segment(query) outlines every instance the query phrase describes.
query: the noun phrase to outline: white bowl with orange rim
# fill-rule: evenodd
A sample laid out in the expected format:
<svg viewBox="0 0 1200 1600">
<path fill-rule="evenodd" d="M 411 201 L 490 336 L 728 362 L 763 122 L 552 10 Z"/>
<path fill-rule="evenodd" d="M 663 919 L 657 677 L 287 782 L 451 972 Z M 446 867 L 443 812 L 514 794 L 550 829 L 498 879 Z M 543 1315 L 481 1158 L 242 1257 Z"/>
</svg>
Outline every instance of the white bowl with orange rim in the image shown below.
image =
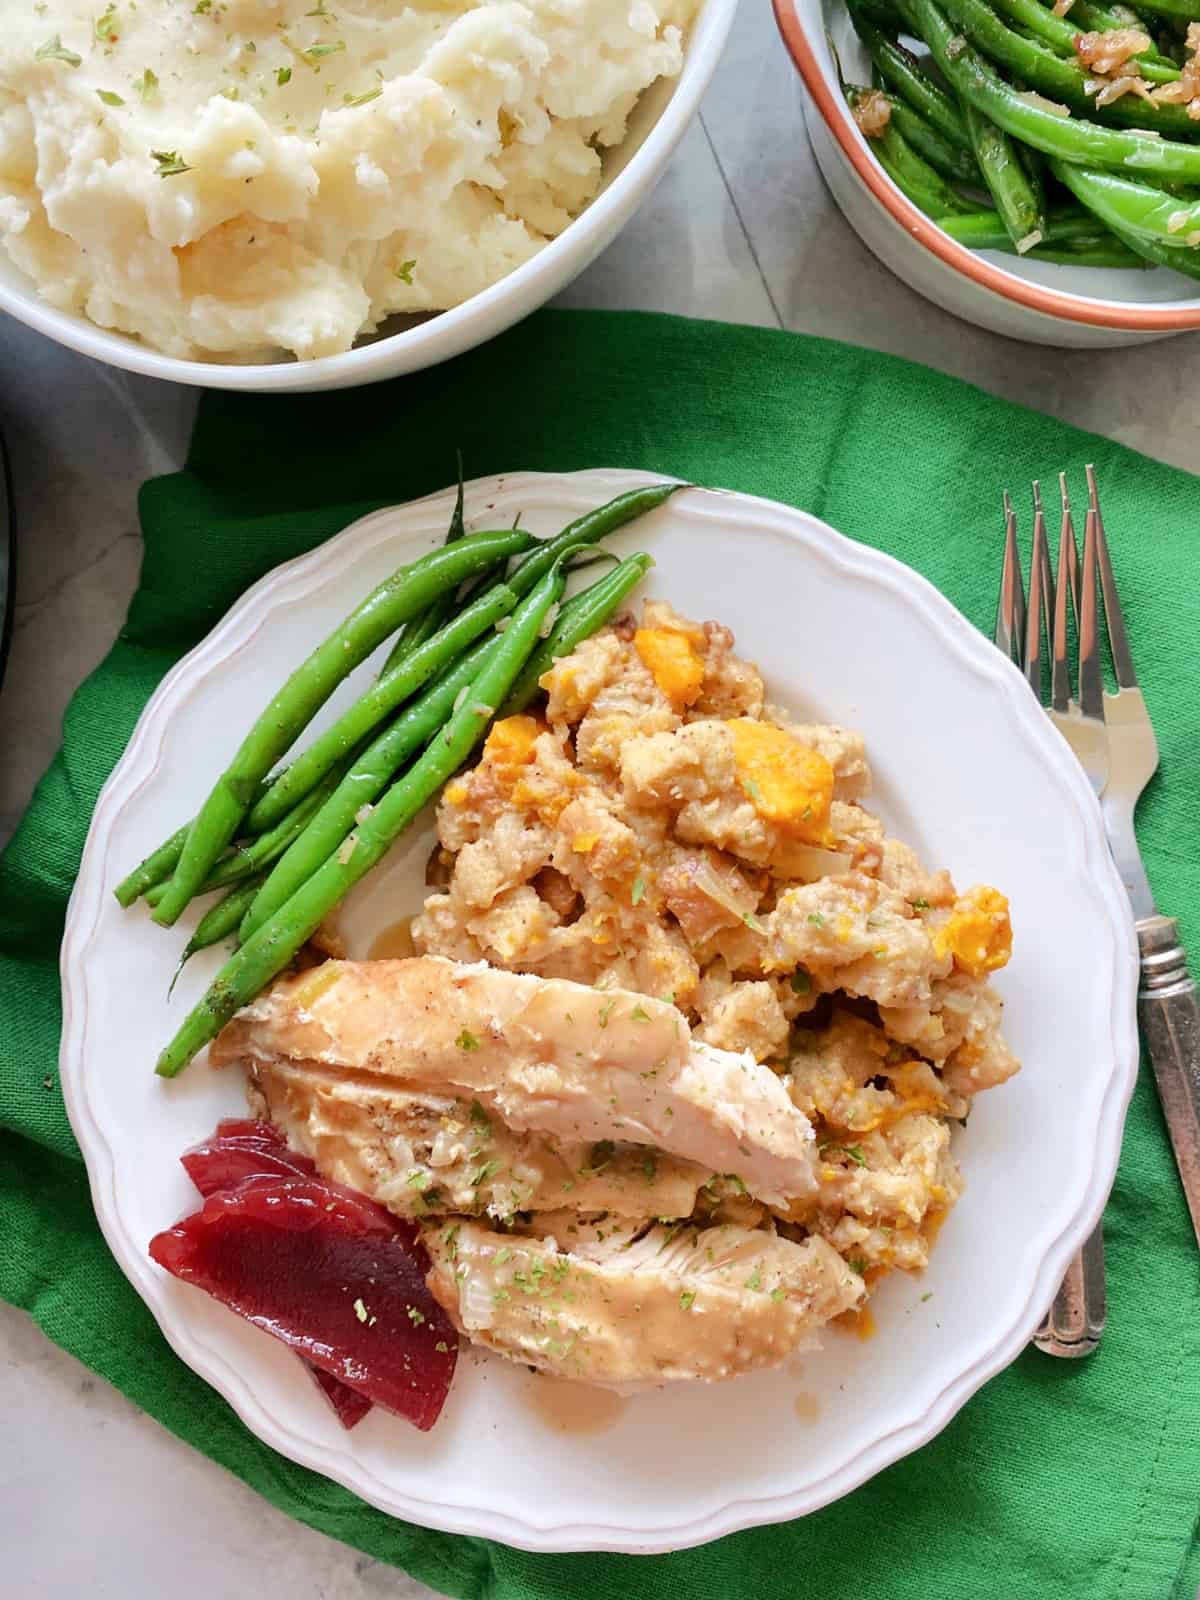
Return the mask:
<svg viewBox="0 0 1200 1600">
<path fill-rule="evenodd" d="M 777 24 L 805 86 L 803 106 L 808 133 L 822 174 L 849 223 L 875 255 L 910 287 L 950 312 L 988 330 L 1025 341 L 1061 347 L 1100 348 L 1141 343 L 1200 328 L 1200 285 L 1170 270 L 1103 269 L 1035 261 L 992 251 L 973 251 L 953 240 L 908 200 L 882 169 L 855 123 L 840 88 L 834 50 L 849 80 L 870 83 L 870 64 L 841 0 L 773 0 Z"/>
</svg>

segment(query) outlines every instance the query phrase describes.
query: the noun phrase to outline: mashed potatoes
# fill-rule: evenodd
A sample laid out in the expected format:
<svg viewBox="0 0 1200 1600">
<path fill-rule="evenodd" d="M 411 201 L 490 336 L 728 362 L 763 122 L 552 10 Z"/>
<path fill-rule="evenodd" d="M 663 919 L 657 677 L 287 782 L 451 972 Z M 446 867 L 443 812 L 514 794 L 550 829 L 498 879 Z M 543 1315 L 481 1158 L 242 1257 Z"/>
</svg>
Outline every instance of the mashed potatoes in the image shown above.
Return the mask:
<svg viewBox="0 0 1200 1600">
<path fill-rule="evenodd" d="M 44 0 L 6 11 L 0 42 L 0 242 L 51 302 L 180 357 L 247 360 L 285 351 L 305 359 L 344 350 L 392 313 L 440 310 L 462 302 L 530 258 L 586 205 L 600 184 L 600 149 L 619 142 L 637 97 L 655 78 L 678 74 L 691 0 L 276 0 Z"/>
</svg>

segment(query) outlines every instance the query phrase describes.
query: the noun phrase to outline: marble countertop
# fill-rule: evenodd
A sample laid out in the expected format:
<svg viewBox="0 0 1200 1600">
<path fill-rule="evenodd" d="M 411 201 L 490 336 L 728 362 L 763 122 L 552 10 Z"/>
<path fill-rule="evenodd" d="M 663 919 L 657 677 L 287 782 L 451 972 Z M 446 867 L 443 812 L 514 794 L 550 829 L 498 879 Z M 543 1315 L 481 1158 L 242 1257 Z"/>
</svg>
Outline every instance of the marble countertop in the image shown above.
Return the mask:
<svg viewBox="0 0 1200 1600">
<path fill-rule="evenodd" d="M 816 333 L 913 358 L 1187 468 L 1200 459 L 1200 411 L 1189 399 L 1200 385 L 1200 341 L 1193 335 L 1119 352 L 1069 353 L 1010 342 L 959 322 L 909 291 L 874 260 L 840 217 L 817 172 L 802 126 L 799 87 L 764 0 L 747 0 L 701 112 L 657 191 L 613 246 L 558 301 L 569 306 L 645 308 Z M 0 1304 L 0 1527 L 5 1528 L 5 1591 L 15 1597 L 66 1600 L 82 1592 L 131 1600 L 170 1592 L 178 1600 L 252 1593 L 259 1600 L 427 1600 L 430 1592 L 407 1577 L 294 1523 L 165 1431 L 47 1340 L 24 1314 Z M 140 553 L 135 497 L 141 481 L 182 463 L 195 403 L 194 393 L 92 365 L 12 322 L 0 320 L 0 415 L 14 458 L 20 547 L 16 617 L 9 671 L 0 699 L 0 843 L 10 834 L 56 747 L 65 702 L 113 641 L 136 579 Z"/>
</svg>

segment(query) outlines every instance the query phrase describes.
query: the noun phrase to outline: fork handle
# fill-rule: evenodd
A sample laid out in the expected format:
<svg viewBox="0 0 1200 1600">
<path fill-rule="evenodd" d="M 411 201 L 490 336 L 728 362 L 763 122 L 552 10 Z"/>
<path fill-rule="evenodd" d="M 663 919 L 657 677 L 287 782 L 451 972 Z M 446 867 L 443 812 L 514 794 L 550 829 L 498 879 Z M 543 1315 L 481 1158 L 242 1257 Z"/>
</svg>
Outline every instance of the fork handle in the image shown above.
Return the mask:
<svg viewBox="0 0 1200 1600">
<path fill-rule="evenodd" d="M 1193 1226 L 1200 1243 L 1200 1004 L 1175 919 L 1154 915 L 1137 921 L 1141 966 L 1138 1008 L 1142 1035 L 1156 1082 Z M 1034 1344 L 1045 1353 L 1062 1357 L 1084 1357 L 1097 1347 L 1105 1322 L 1105 1285 L 1102 1229 L 1098 1226 L 1071 1262 L 1053 1304 L 1034 1336 Z"/>
<path fill-rule="evenodd" d="M 1175 919 L 1157 915 L 1138 920 L 1137 931 L 1141 956 L 1141 981 L 1138 1000 L 1139 1020 L 1196 1237 L 1200 1244 L 1200 1004 Z"/>
<path fill-rule="evenodd" d="M 1072 1259 L 1049 1311 L 1034 1335 L 1034 1345 L 1046 1354 L 1068 1358 L 1089 1356 L 1097 1347 L 1106 1322 L 1106 1290 L 1102 1224 L 1098 1225 Z"/>
</svg>

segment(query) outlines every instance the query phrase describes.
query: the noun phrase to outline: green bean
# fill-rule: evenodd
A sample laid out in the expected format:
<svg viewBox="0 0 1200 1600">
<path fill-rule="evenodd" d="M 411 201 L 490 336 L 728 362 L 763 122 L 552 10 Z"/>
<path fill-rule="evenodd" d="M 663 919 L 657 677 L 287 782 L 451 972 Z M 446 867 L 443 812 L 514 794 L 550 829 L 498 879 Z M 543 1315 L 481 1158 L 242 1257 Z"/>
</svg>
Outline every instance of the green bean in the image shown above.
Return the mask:
<svg viewBox="0 0 1200 1600">
<path fill-rule="evenodd" d="M 1145 175 L 1151 174 L 1193 182 L 1200 181 L 1200 147 L 1100 126 L 1087 120 L 1061 117 L 1031 102 L 1009 86 L 974 48 L 958 35 L 934 0 L 900 0 L 913 28 L 926 40 L 943 74 L 961 96 L 979 108 L 1007 132 L 1050 155 L 1091 166 L 1134 169 Z"/>
<path fill-rule="evenodd" d="M 189 820 L 150 854 L 117 885 L 114 891 L 115 896 L 121 906 L 127 908 L 150 889 L 169 878 L 177 863 L 192 824 Z"/>
<path fill-rule="evenodd" d="M 1150 264 L 1114 236 L 1109 242 L 1060 246 L 1038 246 L 1026 253 L 1025 258 L 1043 261 L 1053 264 L 1092 268 L 1100 270 L 1146 270 Z"/>
<path fill-rule="evenodd" d="M 453 609 L 453 596 L 448 594 L 439 598 L 422 614 L 402 626 L 382 669 L 380 676 L 385 676 L 419 645 L 439 631 Z M 454 543 L 465 535 L 464 500 L 464 484 L 461 453 L 457 457 L 458 471 L 458 487 L 455 506 L 443 545 Z"/>
<path fill-rule="evenodd" d="M 1082 30 L 1076 23 L 1074 12 L 1078 7 L 1079 1 L 1070 18 L 1057 15 L 1039 0 L 991 0 L 996 9 L 1043 40 L 1067 59 L 1077 60 L 1075 44 Z M 1150 48 L 1134 57 L 1138 64 L 1142 75 L 1148 82 L 1159 83 L 1178 80 L 1179 68 L 1160 58 L 1152 43 Z M 1116 19 L 1107 19 L 1107 26 L 1098 25 L 1095 31 L 1115 31 Z"/>
<path fill-rule="evenodd" d="M 903 20 L 890 0 L 855 0 L 855 8 L 863 16 L 872 23 L 891 34 L 898 33 L 903 26 Z"/>
<path fill-rule="evenodd" d="M 1040 249 L 1050 248 L 1066 253 L 1076 250 L 1095 252 L 1108 248 L 1123 266 L 1138 264 L 1098 219 L 1085 210 L 1070 207 L 1048 212 Z M 996 211 L 984 211 L 965 216 L 953 215 L 936 219 L 940 227 L 959 242 L 973 249 L 1009 250 L 1011 242 L 1002 220 Z"/>
<path fill-rule="evenodd" d="M 1055 237 L 1054 220 L 1050 217 L 1044 242 L 1024 253 L 1027 258 L 1055 263 L 1108 268 L 1140 269 L 1147 264 L 1092 218 L 1087 218 L 1086 231 L 1082 226 L 1077 236 Z M 965 216 L 952 216 L 936 219 L 940 227 L 958 242 L 972 249 L 1017 253 L 999 214 L 993 210 Z"/>
<path fill-rule="evenodd" d="M 941 175 L 953 181 L 983 187 L 983 177 L 971 152 L 954 145 L 905 100 L 878 90 L 884 94 L 890 108 L 890 121 L 907 144 Z M 852 86 L 845 86 L 848 94 Z"/>
<path fill-rule="evenodd" d="M 1091 170 L 1067 163 L 1053 162 L 1052 167 L 1055 177 L 1069 189 L 1081 203 L 1111 229 L 1138 249 L 1143 241 L 1169 252 L 1174 257 L 1187 256 L 1195 261 L 1200 273 L 1200 199 L 1185 204 L 1176 197 L 1114 173 Z M 1187 267 L 1180 265 L 1177 270 L 1188 271 Z"/>
<path fill-rule="evenodd" d="M 554 537 L 543 542 L 517 565 L 506 581 L 519 596 L 526 594 L 558 560 L 563 551 L 593 544 L 635 518 L 661 505 L 673 494 L 687 485 L 677 482 L 654 484 L 624 493 L 573 521 Z"/>
<path fill-rule="evenodd" d="M 1160 105 L 1127 95 L 1105 107 L 1097 107 L 1095 92 L 1085 87 L 1093 78 L 1076 60 L 1065 61 L 1038 40 L 1025 38 L 1006 26 L 985 0 L 940 0 L 941 9 L 969 40 L 993 62 L 1011 70 L 1031 89 L 1103 121 L 1190 137 L 1197 129 L 1182 105 Z"/>
<path fill-rule="evenodd" d="M 953 145 L 966 152 L 971 152 L 970 140 L 959 109 L 949 95 L 929 78 L 915 57 L 905 48 L 887 37 L 865 15 L 855 0 L 849 0 L 849 9 L 852 22 L 873 63 L 887 85 L 917 111 Z"/>
<path fill-rule="evenodd" d="M 437 633 L 405 655 L 391 672 L 381 677 L 323 733 L 294 760 L 251 811 L 247 822 L 252 831 L 268 826 L 288 812 L 349 750 L 367 736 L 398 706 L 439 673 L 517 604 L 517 596 L 506 584 L 497 584 Z"/>
<path fill-rule="evenodd" d="M 1091 246 L 1111 238 L 1103 224 L 1082 207 L 1070 205 L 1057 208 L 1047 214 L 1042 243 L 1054 245 L 1081 244 Z M 1003 248 L 1008 234 L 995 210 L 986 210 L 967 216 L 951 216 L 937 219 L 940 226 L 960 242 L 975 248 Z"/>
<path fill-rule="evenodd" d="M 910 147 L 899 131 L 889 122 L 882 134 L 869 140 L 872 150 L 887 174 L 906 196 L 929 216 L 969 212 L 979 209 L 978 204 L 957 194 L 927 162 Z"/>
<path fill-rule="evenodd" d="M 1200 3 L 1196 0 L 1139 0 L 1139 9 L 1161 15 L 1186 21 L 1200 21 Z"/>
<path fill-rule="evenodd" d="M 259 873 L 233 886 L 202 918 L 183 951 L 168 993 L 172 992 L 181 971 L 192 955 L 236 933 L 239 923 L 266 875 Z"/>
<path fill-rule="evenodd" d="M 522 670 L 498 713 L 499 718 L 522 712 L 538 692 L 540 677 L 553 666 L 555 660 L 570 653 L 584 639 L 590 636 L 605 624 L 630 592 L 653 566 L 653 559 L 642 552 L 629 557 L 593 585 L 565 603 L 548 638 L 540 644 Z"/>
<path fill-rule="evenodd" d="M 1151 265 L 1164 267 L 1195 279 L 1200 279 L 1200 263 L 1196 258 L 1197 252 L 1164 246 L 1147 238 L 1128 233 L 1116 223 L 1110 225 L 1114 234 Z"/>
<path fill-rule="evenodd" d="M 542 620 L 561 594 L 564 578 L 557 563 L 536 585 L 513 614 L 497 650 L 474 679 L 461 706 L 404 775 L 393 783 L 355 832 L 349 851 L 344 846 L 328 858 L 289 900 L 241 946 L 225 965 L 159 1058 L 156 1069 L 161 1076 L 175 1077 L 202 1047 L 289 962 L 344 896 L 383 856 L 429 800 L 479 744 L 491 720 L 538 641 Z"/>
<path fill-rule="evenodd" d="M 283 755 L 339 683 L 401 623 L 422 612 L 430 602 L 499 557 L 528 549 L 533 541 L 527 534 L 506 531 L 474 535 L 435 551 L 397 570 L 363 601 L 288 679 L 255 723 L 197 814 L 163 899 L 154 912 L 154 920 L 163 925 L 173 925 L 235 833 L 270 766 Z"/>
<path fill-rule="evenodd" d="M 1044 227 L 1047 205 L 1046 187 L 1047 169 L 1045 157 L 1038 151 L 1020 141 L 1016 141 L 1014 145 L 1017 157 L 1034 194 Z"/>
<path fill-rule="evenodd" d="M 998 127 L 983 113 L 968 102 L 964 104 L 965 118 L 977 159 L 987 185 L 1017 253 L 1022 254 L 1042 241 L 1045 215 L 1017 154 L 1017 148 L 1011 137 Z"/>
</svg>

